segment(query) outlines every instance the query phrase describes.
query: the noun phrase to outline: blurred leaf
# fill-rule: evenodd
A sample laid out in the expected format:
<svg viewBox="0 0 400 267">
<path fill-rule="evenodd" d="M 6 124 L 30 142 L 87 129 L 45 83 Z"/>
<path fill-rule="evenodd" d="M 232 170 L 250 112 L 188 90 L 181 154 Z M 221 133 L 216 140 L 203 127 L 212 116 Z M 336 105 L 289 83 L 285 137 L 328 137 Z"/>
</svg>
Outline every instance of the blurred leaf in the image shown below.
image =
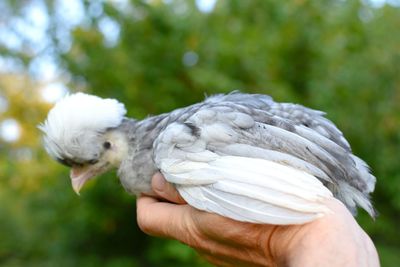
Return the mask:
<svg viewBox="0 0 400 267">
<path fill-rule="evenodd" d="M 85 90 L 100 96 L 116 98 L 125 103 L 129 116 L 138 118 L 167 111 L 199 101 L 207 95 L 235 90 L 269 94 L 279 101 L 300 103 L 327 112 L 327 117 L 335 122 L 352 145 L 354 153 L 368 162 L 379 181 L 373 199 L 380 216 L 374 222 L 361 211 L 358 220 L 377 245 L 384 266 L 396 266 L 399 261 L 397 254 L 400 248 L 397 226 L 400 216 L 400 168 L 398 162 L 400 147 L 400 35 L 396 34 L 400 25 L 400 8 L 388 5 L 374 9 L 363 1 L 225 1 L 219 0 L 211 13 L 201 13 L 196 7 L 194 1 L 77 1 L 84 8 L 81 22 L 68 24 L 74 19 L 56 1 L 1 1 L 0 34 L 6 29 L 18 30 L 16 19 L 26 20 L 25 12 L 27 7 L 44 5 L 50 26 L 45 31 L 47 45 L 39 52 L 26 39 L 20 49 L 10 49 L 5 43 L 8 39 L 0 35 L 0 61 L 8 58 L 21 69 L 30 67 L 30 72 L 0 73 L 0 100 L 6 101 L 7 107 L 4 111 L 0 108 L 0 123 L 9 118 L 16 119 L 22 134 L 16 142 L 0 142 L 0 266 L 208 266 L 193 250 L 175 241 L 152 238 L 145 235 L 136 227 L 134 199 L 123 191 L 114 174 L 105 175 L 90 184 L 78 199 L 70 188 L 67 170 L 49 159 L 41 147 L 40 134 L 36 127 L 45 117 L 50 105 L 41 98 L 41 89 L 50 81 L 42 81 L 26 73 L 32 73 L 32 61 L 44 55 L 54 57 L 62 70 L 60 80 L 75 90 Z M 112 21 L 118 37 L 116 43 L 107 44 L 107 33 L 101 26 L 104 21 Z"/>
</svg>

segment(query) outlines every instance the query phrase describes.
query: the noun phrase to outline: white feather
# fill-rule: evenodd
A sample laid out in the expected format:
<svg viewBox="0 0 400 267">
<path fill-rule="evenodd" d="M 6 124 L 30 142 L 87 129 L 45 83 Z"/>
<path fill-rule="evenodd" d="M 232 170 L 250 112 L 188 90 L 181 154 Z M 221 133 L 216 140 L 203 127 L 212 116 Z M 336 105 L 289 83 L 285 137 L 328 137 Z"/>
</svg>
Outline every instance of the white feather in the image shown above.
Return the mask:
<svg viewBox="0 0 400 267">
<path fill-rule="evenodd" d="M 301 159 L 288 154 L 273 150 L 266 149 L 245 144 L 232 144 L 221 148 L 221 153 L 227 155 L 247 157 L 254 158 L 259 158 L 267 160 L 298 169 L 304 171 L 324 180 L 330 182 L 332 182 L 330 178 L 321 170 L 312 164 L 305 161 Z"/>
<path fill-rule="evenodd" d="M 189 203 L 193 206 L 201 210 L 215 213 L 240 221 L 255 223 L 282 225 L 293 224 L 300 224 L 308 222 L 323 216 L 323 213 L 311 213 L 297 212 L 293 210 L 280 208 L 280 207 L 256 200 L 249 200 L 249 198 L 220 191 L 217 191 L 209 186 L 193 187 L 185 187 L 179 187 L 179 191 L 183 198 L 190 201 Z"/>
<path fill-rule="evenodd" d="M 38 127 L 45 133 L 44 139 L 45 146 L 50 155 L 56 158 L 66 153 L 79 143 L 76 139 L 83 134 L 88 134 L 95 135 L 104 131 L 108 128 L 117 127 L 123 119 L 126 112 L 124 105 L 113 99 L 103 99 L 96 96 L 81 93 L 77 93 L 65 97 L 61 100 L 51 109 L 45 122 Z"/>
<path fill-rule="evenodd" d="M 319 217 L 330 211 L 322 202 L 332 196 L 331 192 L 315 177 L 303 171 L 267 160 L 233 156 L 216 156 L 208 162 L 197 162 L 186 160 L 176 160 L 166 159 L 161 161 L 161 170 L 169 182 L 175 183 L 183 198 L 191 205 L 200 209 L 217 213 L 237 220 L 258 223 L 281 224 L 299 224 L 307 222 Z"/>
</svg>

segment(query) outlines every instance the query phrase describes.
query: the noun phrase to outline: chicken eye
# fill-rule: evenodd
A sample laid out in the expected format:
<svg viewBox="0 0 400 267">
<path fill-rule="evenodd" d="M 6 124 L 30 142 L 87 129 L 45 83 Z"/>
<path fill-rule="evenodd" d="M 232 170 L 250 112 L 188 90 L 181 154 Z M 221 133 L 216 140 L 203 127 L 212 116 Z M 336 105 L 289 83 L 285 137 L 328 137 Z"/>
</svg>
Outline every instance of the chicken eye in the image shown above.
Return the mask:
<svg viewBox="0 0 400 267">
<path fill-rule="evenodd" d="M 107 141 L 103 143 L 103 147 L 106 149 L 110 149 L 111 147 L 111 143 Z"/>
</svg>

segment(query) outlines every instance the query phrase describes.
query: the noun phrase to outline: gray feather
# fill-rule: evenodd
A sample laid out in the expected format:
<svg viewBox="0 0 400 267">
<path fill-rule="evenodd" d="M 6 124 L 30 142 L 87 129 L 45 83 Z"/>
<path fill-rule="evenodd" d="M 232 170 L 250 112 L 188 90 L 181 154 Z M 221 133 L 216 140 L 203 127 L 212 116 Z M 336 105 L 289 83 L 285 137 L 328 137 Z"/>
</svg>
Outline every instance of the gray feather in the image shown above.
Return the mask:
<svg viewBox="0 0 400 267">
<path fill-rule="evenodd" d="M 159 169 L 162 159 L 173 158 L 187 159 L 205 162 L 214 155 L 233 155 L 266 159 L 284 164 L 309 173 L 321 180 L 351 211 L 355 212 L 356 204 L 365 209 L 373 216 L 374 212 L 368 194 L 373 191 L 376 179 L 369 171 L 368 166 L 361 160 L 352 154 L 350 146 L 341 133 L 331 121 L 323 117 L 324 113 L 298 105 L 285 103 L 276 103 L 268 96 L 233 93 L 226 95 L 217 95 L 208 98 L 203 102 L 165 114 L 148 118 L 139 122 L 126 120 L 120 127 L 128 134 L 130 144 L 129 156 L 121 165 L 119 172 L 122 183 L 127 190 L 133 193 L 150 192 L 150 176 Z"/>
</svg>

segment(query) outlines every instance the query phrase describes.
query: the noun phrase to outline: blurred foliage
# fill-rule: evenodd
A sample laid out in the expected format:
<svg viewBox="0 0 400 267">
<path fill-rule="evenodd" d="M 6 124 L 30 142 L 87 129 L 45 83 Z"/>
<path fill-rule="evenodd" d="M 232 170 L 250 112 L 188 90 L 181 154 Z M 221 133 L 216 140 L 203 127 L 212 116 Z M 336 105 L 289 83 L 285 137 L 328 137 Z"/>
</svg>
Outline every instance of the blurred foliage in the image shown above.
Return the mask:
<svg viewBox="0 0 400 267">
<path fill-rule="evenodd" d="M 397 230 L 400 217 L 400 169 L 398 153 L 400 149 L 400 53 L 400 9 L 389 5 L 374 9 L 366 2 L 325 0 L 319 1 L 236 1 L 219 0 L 213 12 L 201 13 L 192 1 L 175 0 L 169 1 L 78 1 L 84 8 L 83 20 L 68 29 L 62 21 L 63 12 L 58 1 L 7 1 L 1 3 L 0 22 L 13 30 L 17 19 L 23 19 L 27 2 L 44 4 L 50 26 L 47 30 L 48 44 L 40 53 L 50 52 L 62 70 L 61 75 L 73 91 L 82 90 L 105 97 L 117 98 L 126 104 L 129 116 L 141 118 L 200 101 L 207 94 L 237 90 L 269 94 L 279 101 L 296 102 L 324 111 L 342 129 L 352 146 L 354 152 L 368 163 L 379 180 L 373 198 L 380 215 L 375 222 L 361 211 L 357 219 L 374 241 L 380 253 L 382 266 L 397 266 L 400 261 L 400 238 Z M 190 249 L 175 241 L 152 238 L 142 234 L 136 225 L 134 199 L 124 192 L 114 174 L 105 175 L 89 185 L 79 198 L 71 191 L 67 170 L 46 156 L 41 146 L 37 124 L 43 121 L 50 106 L 39 96 L 44 83 L 25 72 L 39 55 L 26 41 L 22 39 L 22 48 L 18 50 L 0 44 L 0 55 L 23 66 L 19 72 L 0 74 L 0 100 L 6 101 L 8 108 L 0 112 L 0 123 L 9 117 L 17 120 L 22 133 L 17 142 L 0 141 L 0 266 L 208 266 Z M 101 26 L 105 24 L 114 25 L 111 34 L 117 34 L 116 40 L 110 41 Z"/>
</svg>

